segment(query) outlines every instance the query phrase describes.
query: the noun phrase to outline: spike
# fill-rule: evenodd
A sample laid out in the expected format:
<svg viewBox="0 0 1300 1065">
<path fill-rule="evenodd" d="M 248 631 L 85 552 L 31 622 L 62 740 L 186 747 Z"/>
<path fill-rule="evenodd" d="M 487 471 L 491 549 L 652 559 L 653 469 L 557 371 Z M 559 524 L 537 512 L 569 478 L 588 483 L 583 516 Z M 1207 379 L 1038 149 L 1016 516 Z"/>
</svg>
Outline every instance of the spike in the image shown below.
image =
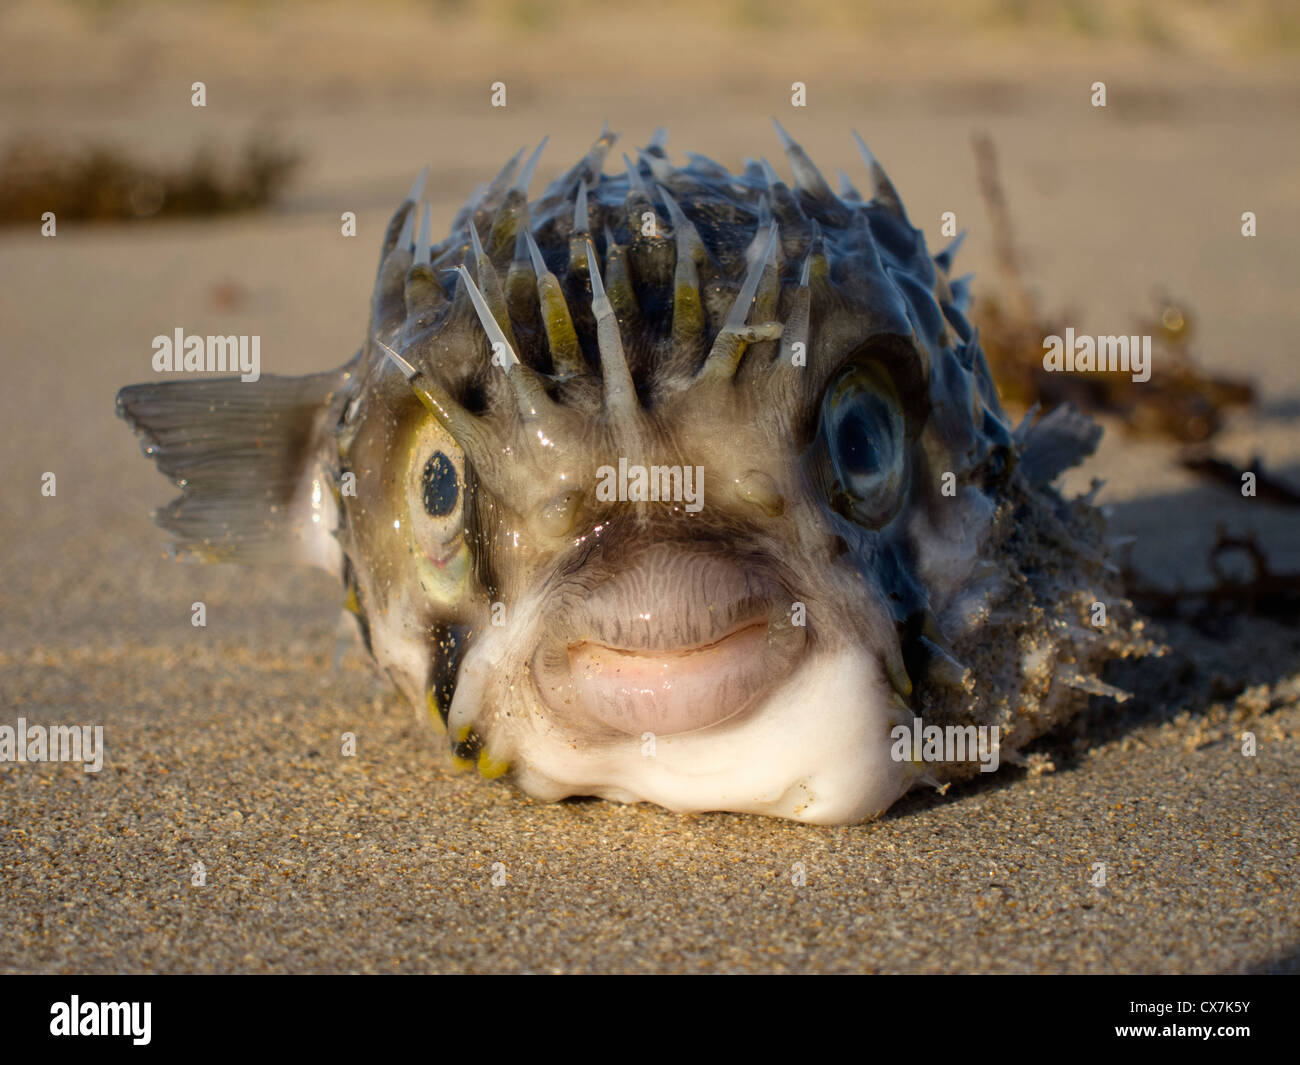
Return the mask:
<svg viewBox="0 0 1300 1065">
<path fill-rule="evenodd" d="M 463 265 L 458 270 L 480 321 L 494 350 L 494 357 L 498 354 L 504 359 L 508 382 L 514 391 L 519 412 L 527 421 L 554 409 L 555 404 L 547 395 L 542 381 L 535 371 L 521 362 L 508 339 L 490 309 L 486 300 Z"/>
<path fill-rule="evenodd" d="M 968 230 L 962 230 L 945 249 L 934 256 L 934 263 L 947 274 L 950 270 L 953 260 L 963 243 L 967 235 Z"/>
<path fill-rule="evenodd" d="M 652 150 L 656 149 L 662 152 L 668 140 L 668 135 L 666 127 L 660 126 L 655 130 L 647 144 L 647 148 Z"/>
<path fill-rule="evenodd" d="M 598 137 L 584 156 L 549 183 L 537 202 L 538 217 L 549 218 L 569 202 L 575 184 L 581 182 L 590 189 L 596 189 L 601 179 L 605 159 L 618 137 L 617 133 L 611 132 L 605 122 Z"/>
<path fill-rule="evenodd" d="M 1132 698 L 1132 693 L 1109 684 L 1095 676 L 1082 674 L 1077 669 L 1062 665 L 1057 667 L 1055 678 L 1069 687 L 1089 694 L 1107 697 L 1122 703 Z"/>
<path fill-rule="evenodd" d="M 638 191 L 644 193 L 648 198 L 649 192 L 640 173 L 639 169 L 631 160 L 625 152 L 622 156 L 626 167 L 629 180 L 629 189 Z"/>
<path fill-rule="evenodd" d="M 513 191 L 518 192 L 526 197 L 541 156 L 549 140 L 549 134 L 542 139 L 537 147 L 529 157 L 523 169 L 513 187 Z"/>
<path fill-rule="evenodd" d="M 375 336 L 372 340 L 381 347 L 389 358 L 409 382 L 415 378 L 418 372 L 416 368 L 402 357 L 398 352 Z"/>
<path fill-rule="evenodd" d="M 940 644 L 926 636 L 918 636 L 918 643 L 926 653 L 927 666 L 926 679 L 954 689 L 970 690 L 971 669 L 952 655 Z"/>
<path fill-rule="evenodd" d="M 586 170 L 588 174 L 583 184 L 588 184 L 594 189 L 599 185 L 605 159 L 609 150 L 617 140 L 620 135 L 611 131 L 607 119 L 602 124 L 601 132 L 586 156 L 581 160 L 578 166 Z"/>
<path fill-rule="evenodd" d="M 586 234 L 589 228 L 587 191 L 585 183 L 579 181 L 577 188 L 573 225 L 573 233 L 578 234 Z"/>
<path fill-rule="evenodd" d="M 515 189 L 511 189 L 496 215 L 489 230 L 486 245 L 489 259 L 493 260 L 502 259 L 513 250 L 519 231 L 529 227 L 529 206 L 524 194 Z"/>
<path fill-rule="evenodd" d="M 422 331 L 433 323 L 437 312 L 447 301 L 446 295 L 433 272 L 427 264 L 416 263 L 407 271 L 403 290 L 405 317 L 400 334 L 405 344 L 407 338 Z"/>
<path fill-rule="evenodd" d="M 740 289 L 736 300 L 723 326 L 723 330 L 737 331 L 746 321 L 764 269 L 771 260 L 777 243 L 778 231 L 777 226 L 773 223 L 770 228 L 760 256 L 752 263 Z"/>
<path fill-rule="evenodd" d="M 811 289 L 808 276 L 808 260 L 805 261 L 799 287 L 795 292 L 782 332 L 778 364 L 785 368 L 796 367 L 794 345 L 803 344 L 803 366 L 809 365 L 809 353 L 808 349 L 811 302 Z"/>
<path fill-rule="evenodd" d="M 861 195 L 853 185 L 847 173 L 841 169 L 837 171 L 840 187 L 839 195 L 841 199 L 857 202 L 861 202 Z"/>
<path fill-rule="evenodd" d="M 507 339 L 500 325 L 492 313 L 486 301 L 466 269 L 462 264 L 457 270 L 464 284 L 486 334 L 494 348 L 494 352 L 504 359 L 508 367 L 518 364 L 520 360 Z M 499 352 L 496 345 L 500 345 Z"/>
<path fill-rule="evenodd" d="M 635 294 L 628 272 L 626 256 L 622 248 L 617 244 L 613 234 L 606 225 L 606 261 L 605 276 L 608 280 L 607 291 L 618 322 L 635 324 L 640 321 L 640 312 Z"/>
<path fill-rule="evenodd" d="M 494 193 L 498 196 L 503 196 L 509 188 L 520 160 L 527 147 L 522 145 L 507 161 L 489 185 L 486 199 L 490 201 Z"/>
<path fill-rule="evenodd" d="M 489 427 L 454 399 L 450 394 L 427 375 L 410 364 L 393 349 L 375 336 L 374 340 L 401 371 L 418 398 L 460 445 L 462 449 L 474 456 L 476 467 L 482 475 L 496 473 L 499 466 L 497 441 Z"/>
<path fill-rule="evenodd" d="M 624 352 L 617 319 L 602 282 L 594 248 L 588 240 L 588 260 L 591 265 L 590 275 L 592 287 L 592 310 L 597 326 L 597 334 L 604 388 L 604 403 L 606 411 L 618 420 L 632 417 L 637 409 L 637 395 Z"/>
<path fill-rule="evenodd" d="M 877 163 L 873 154 L 870 150 L 865 141 L 856 130 L 851 130 L 851 135 L 860 154 L 869 172 L 873 170 Z"/>
<path fill-rule="evenodd" d="M 501 280 L 490 258 L 482 253 L 482 245 L 475 245 L 478 254 L 475 264 L 477 289 L 503 333 L 506 343 L 512 351 L 517 351 L 518 347 Z"/>
<path fill-rule="evenodd" d="M 773 218 L 770 203 L 766 195 L 760 195 L 758 202 L 758 225 L 760 231 L 765 228 L 771 223 Z"/>
<path fill-rule="evenodd" d="M 625 199 L 625 221 L 631 241 L 635 243 L 643 236 L 643 228 L 645 217 L 648 213 L 653 220 L 653 234 L 657 236 L 661 235 L 661 222 L 648 193 L 643 187 L 630 187 Z"/>
<path fill-rule="evenodd" d="M 417 202 L 422 198 L 429 173 L 429 166 L 426 164 L 419 172 L 416 177 L 406 198 L 406 201 Z"/>
<path fill-rule="evenodd" d="M 702 379 L 729 377 L 733 376 L 749 343 L 759 340 L 774 339 L 780 335 L 780 328 L 774 323 L 757 323 L 754 327 L 746 328 L 746 323 L 762 276 L 774 253 L 777 243 L 778 233 L 776 225 L 771 224 L 762 254 L 750 267 L 729 313 L 698 376 Z"/>
<path fill-rule="evenodd" d="M 405 280 L 411 266 L 411 238 L 417 206 L 411 201 L 404 201 L 389 223 L 385 233 L 383 250 L 370 303 L 371 333 L 389 336 L 400 328 L 406 316 L 404 301 Z M 401 219 L 400 228 L 397 223 L 400 215 Z"/>
<path fill-rule="evenodd" d="M 705 247 L 698 232 L 667 189 L 660 185 L 657 190 L 665 202 L 676 237 L 680 256 L 684 250 L 691 260 L 698 264 L 705 257 Z"/>
<path fill-rule="evenodd" d="M 529 256 L 533 265 L 534 271 L 539 279 L 549 272 L 538 246 L 530 230 L 524 228 L 521 232 L 526 242 Z"/>
<path fill-rule="evenodd" d="M 417 211 L 414 204 L 407 211 L 395 249 L 411 252 L 413 245 L 413 235 L 416 215 Z"/>
<path fill-rule="evenodd" d="M 811 267 L 812 255 L 805 258 L 801 267 L 799 282 L 783 329 L 780 353 L 780 363 L 786 366 L 793 366 L 793 346 L 797 343 L 803 343 L 805 361 L 808 354 L 807 347 L 809 336 L 811 301 Z"/>
<path fill-rule="evenodd" d="M 964 313 L 970 305 L 971 285 L 974 275 L 967 274 L 948 283 L 952 296 L 952 306 L 958 310 Z"/>
<path fill-rule="evenodd" d="M 430 262 L 431 250 L 430 240 L 431 222 L 430 207 L 426 202 L 423 206 L 417 239 L 416 238 L 415 264 L 428 266 Z"/>
<path fill-rule="evenodd" d="M 525 229 L 528 250 L 537 280 L 537 293 L 552 359 L 553 367 L 557 375 L 564 376 L 586 373 L 587 369 L 564 295 L 558 279 L 548 269 L 532 234 Z"/>
<path fill-rule="evenodd" d="M 516 237 L 513 255 L 507 271 L 504 287 L 507 318 L 514 322 L 536 324 L 536 275 L 530 260 L 526 237 L 528 231 L 521 227 Z"/>
<path fill-rule="evenodd" d="M 469 225 L 469 230 L 471 242 L 471 249 L 473 254 L 476 267 L 484 259 L 484 250 L 478 234 L 477 229 L 472 220 Z"/>
<path fill-rule="evenodd" d="M 771 208 L 775 217 L 789 231 L 798 232 L 807 220 L 802 207 L 789 188 L 779 177 L 766 158 L 762 158 L 761 163 L 764 178 L 771 196 Z"/>
<path fill-rule="evenodd" d="M 901 201 L 893 185 L 882 167 L 861 137 L 856 131 L 852 131 L 852 136 L 871 176 L 873 200 L 896 216 L 900 221 L 908 222 Z"/>
<path fill-rule="evenodd" d="M 457 213 L 453 221 L 450 232 L 455 234 L 484 215 L 497 211 L 508 195 L 520 159 L 525 149 L 521 147 L 506 163 L 489 184 L 478 186 L 467 202 Z"/>
<path fill-rule="evenodd" d="M 798 145 L 777 119 L 772 115 L 772 121 L 783 148 L 787 153 L 798 147 Z"/>
<path fill-rule="evenodd" d="M 676 262 L 674 274 L 674 304 L 672 326 L 673 341 L 680 351 L 686 352 L 702 339 L 705 327 L 705 316 L 699 289 L 697 262 L 703 259 L 704 247 L 700 237 L 673 198 L 663 187 L 659 185 L 659 191 L 666 203 L 674 229 L 676 250 Z"/>
<path fill-rule="evenodd" d="M 777 234 L 771 257 L 767 259 L 762 230 L 756 231 L 755 237 L 746 253 L 748 262 L 752 263 L 760 256 L 766 259 L 755 295 L 752 315 L 755 321 L 765 322 L 775 320 L 780 296 L 783 249 L 778 225 L 773 220 L 770 225 Z"/>
<path fill-rule="evenodd" d="M 834 211 L 838 206 L 831 190 L 820 172 L 802 148 L 784 129 L 774 116 L 773 122 L 791 165 L 796 187 L 825 210 Z"/>
<path fill-rule="evenodd" d="M 697 176 L 720 182 L 730 182 L 735 179 L 728 169 L 714 160 L 701 154 L 689 151 L 685 153 L 689 162 L 689 169 L 693 170 Z"/>
<path fill-rule="evenodd" d="M 641 160 L 645 162 L 657 182 L 665 182 L 672 178 L 675 172 L 674 168 L 662 154 L 654 154 L 645 150 L 639 150 L 638 154 Z"/>
<path fill-rule="evenodd" d="M 906 701 L 913 693 L 913 683 L 906 669 L 901 649 L 896 641 L 889 641 L 888 648 L 882 652 L 883 665 L 892 690 L 903 700 L 903 709 L 907 709 Z"/>
</svg>

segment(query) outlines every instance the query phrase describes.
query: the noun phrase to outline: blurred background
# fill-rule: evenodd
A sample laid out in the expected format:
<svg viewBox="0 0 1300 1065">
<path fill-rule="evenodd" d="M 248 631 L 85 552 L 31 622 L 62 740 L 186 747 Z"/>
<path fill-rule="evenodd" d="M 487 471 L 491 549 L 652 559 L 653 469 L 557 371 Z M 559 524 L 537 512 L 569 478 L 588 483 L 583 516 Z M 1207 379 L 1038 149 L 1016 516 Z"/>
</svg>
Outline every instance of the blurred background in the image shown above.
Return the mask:
<svg viewBox="0 0 1300 1065">
<path fill-rule="evenodd" d="M 182 323 L 191 332 L 261 333 L 265 372 L 300 372 L 337 364 L 359 344 L 381 230 L 417 168 L 430 162 L 435 231 L 447 227 L 458 204 L 520 146 L 551 136 L 535 190 L 577 158 L 607 119 L 623 136 L 608 164 L 667 125 L 669 153 L 696 150 L 737 168 L 745 156 L 781 156 L 768 116 L 778 115 L 824 170 L 867 184 L 848 132 L 857 128 L 890 172 L 915 223 L 938 251 L 943 211 L 971 232 L 957 266 L 975 272 L 976 313 L 1007 400 L 1016 408 L 1040 397 L 1034 375 L 1044 332 L 1155 333 L 1163 348 L 1153 383 L 1102 395 L 1071 395 L 1130 427 L 1107 438 L 1109 501 L 1124 504 L 1144 494 L 1220 493 L 1164 444 L 1212 443 L 1214 460 L 1245 467 L 1258 451 L 1269 469 L 1295 463 L 1300 378 L 1293 352 L 1300 196 L 1300 7 L 1281 0 L 1074 0 L 1046 4 L 1028 0 L 668 3 L 645 7 L 563 0 L 559 2 L 171 3 L 53 0 L 0 6 L 0 270 L 6 368 L 26 363 L 35 348 L 97 353 L 73 402 L 100 420 L 115 385 L 148 376 L 149 338 Z M 1168 529 L 1163 508 L 1135 508 L 1126 531 L 1162 531 L 1162 546 L 1136 549 L 1166 581 L 1208 548 L 1210 529 Z M 24 373 L 6 400 L 27 413 L 45 407 L 72 355 Z M 26 435 L 36 454 L 59 449 L 61 428 L 39 418 Z M 58 239 L 41 238 L 38 218 L 47 209 L 58 215 Z M 339 216 L 357 212 L 358 237 L 341 238 Z M 1240 215 L 1256 212 L 1259 236 L 1242 238 Z M 506 82 L 507 107 L 490 107 L 490 85 Z M 1280 542 L 1271 550 L 1300 566 L 1300 546 Z M 807 107 L 791 107 L 793 82 L 806 84 Z M 1106 83 L 1107 107 L 1092 107 L 1092 83 Z M 191 106 L 192 84 L 205 83 L 206 107 Z M 986 144 L 982 167 L 972 138 Z"/>
</svg>

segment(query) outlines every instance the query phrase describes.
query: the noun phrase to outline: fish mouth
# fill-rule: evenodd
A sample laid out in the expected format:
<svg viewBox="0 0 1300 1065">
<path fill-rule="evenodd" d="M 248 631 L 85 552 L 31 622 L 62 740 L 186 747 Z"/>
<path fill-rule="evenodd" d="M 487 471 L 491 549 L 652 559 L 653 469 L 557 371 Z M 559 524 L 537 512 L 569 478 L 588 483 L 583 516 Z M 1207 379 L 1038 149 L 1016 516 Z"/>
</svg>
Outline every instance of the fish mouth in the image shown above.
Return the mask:
<svg viewBox="0 0 1300 1065">
<path fill-rule="evenodd" d="M 687 548 L 655 546 L 592 586 L 581 602 L 556 614 L 552 630 L 558 634 L 539 645 L 532 659 L 532 674 L 541 703 L 556 721 L 588 734 L 594 730 L 611 736 L 677 735 L 713 727 L 737 719 L 763 702 L 774 687 L 788 676 L 805 650 L 806 630 L 792 621 L 791 597 L 759 567 Z"/>
</svg>

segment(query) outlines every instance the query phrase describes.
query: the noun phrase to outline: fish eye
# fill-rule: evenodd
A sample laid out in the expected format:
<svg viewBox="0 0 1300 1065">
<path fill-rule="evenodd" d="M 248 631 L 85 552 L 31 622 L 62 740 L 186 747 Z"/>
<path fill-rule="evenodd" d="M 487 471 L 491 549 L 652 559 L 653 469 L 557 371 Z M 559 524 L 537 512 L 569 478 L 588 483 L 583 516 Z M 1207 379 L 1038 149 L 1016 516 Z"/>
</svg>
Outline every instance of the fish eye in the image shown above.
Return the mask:
<svg viewBox="0 0 1300 1065">
<path fill-rule="evenodd" d="M 446 454 L 439 450 L 432 455 L 425 464 L 422 477 L 422 497 L 425 510 L 431 517 L 445 517 L 454 510 L 459 497 L 459 479 L 454 466 Z"/>
<path fill-rule="evenodd" d="M 884 419 L 873 417 L 859 406 L 846 413 L 837 426 L 836 434 L 836 450 L 841 468 L 855 484 L 878 475 L 884 462 L 881 451 L 882 442 L 873 428 L 874 425 L 885 424 Z"/>
<path fill-rule="evenodd" d="M 406 506 L 409 526 L 416 541 L 425 551 L 440 555 L 442 546 L 451 544 L 463 531 L 464 499 L 463 453 L 440 426 L 430 420 L 416 430 L 411 443 L 406 476 Z"/>
<path fill-rule="evenodd" d="M 899 398 L 887 374 L 873 365 L 850 367 L 830 385 L 823 400 L 822 423 L 837 501 L 853 520 L 875 529 L 887 523 L 896 513 L 900 501 L 905 461 L 905 429 Z"/>
</svg>

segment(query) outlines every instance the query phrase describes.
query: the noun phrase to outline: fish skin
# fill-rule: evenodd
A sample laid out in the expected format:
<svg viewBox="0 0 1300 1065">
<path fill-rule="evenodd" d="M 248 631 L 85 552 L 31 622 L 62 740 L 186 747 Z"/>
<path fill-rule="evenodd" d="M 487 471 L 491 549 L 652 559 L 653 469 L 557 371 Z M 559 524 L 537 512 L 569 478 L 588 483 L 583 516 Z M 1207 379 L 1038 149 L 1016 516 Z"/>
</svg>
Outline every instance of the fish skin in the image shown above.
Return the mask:
<svg viewBox="0 0 1300 1065">
<path fill-rule="evenodd" d="M 340 576 L 365 646 L 414 706 L 445 724 L 454 759 L 546 800 L 583 793 L 686 810 L 739 810 L 828 824 L 875 817 L 910 788 L 978 775 L 976 761 L 916 763 L 888 756 L 891 729 L 920 717 L 928 724 L 998 726 L 1003 762 L 1108 688 L 1095 678 L 1109 659 L 1153 652 L 1105 554 L 1104 521 L 1088 500 L 1063 500 L 1049 480 L 1093 451 L 1100 431 L 1074 411 L 1013 428 L 949 277 L 955 246 L 932 258 L 880 163 L 865 149 L 873 197 L 835 196 L 800 146 L 778 127 L 795 179 L 786 184 L 766 161 L 735 175 L 701 155 L 676 168 L 658 139 L 615 177 L 601 169 L 617 135 L 608 133 L 533 202 L 526 197 L 539 151 L 516 177 L 519 154 L 459 212 L 447 237 L 432 245 L 427 207 L 407 198 L 385 231 L 364 346 L 343 368 L 307 378 L 151 383 L 122 389 L 117 407 L 183 494 L 156 516 L 183 555 L 262 562 L 310 561 Z M 603 499 L 598 487 L 619 463 L 700 471 L 701 504 Z M 630 677 L 577 676 L 575 659 Z"/>
</svg>

